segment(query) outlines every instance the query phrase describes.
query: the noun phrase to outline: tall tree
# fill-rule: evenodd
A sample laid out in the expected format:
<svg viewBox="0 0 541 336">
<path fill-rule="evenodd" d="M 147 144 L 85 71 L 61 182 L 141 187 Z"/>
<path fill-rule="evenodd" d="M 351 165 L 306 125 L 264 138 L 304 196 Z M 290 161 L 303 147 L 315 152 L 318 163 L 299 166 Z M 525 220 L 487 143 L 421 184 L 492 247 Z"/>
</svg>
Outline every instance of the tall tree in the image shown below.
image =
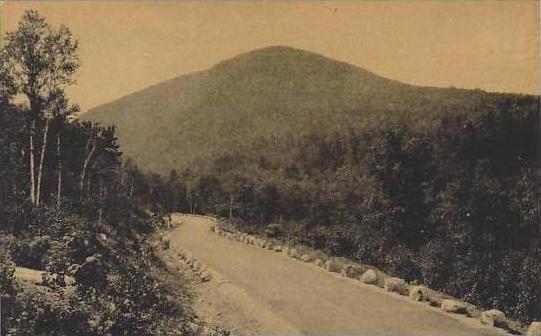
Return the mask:
<svg viewBox="0 0 541 336">
<path fill-rule="evenodd" d="M 77 54 L 78 44 L 67 27 L 52 28 L 37 11 L 29 10 L 24 15 L 16 31 L 6 33 L 5 46 L 0 56 L 1 73 L 11 81 L 13 93 L 26 95 L 29 105 L 29 116 L 28 120 L 29 134 L 30 199 L 35 206 L 39 205 L 41 198 L 41 185 L 44 172 L 44 164 L 48 141 L 50 121 L 57 116 L 72 113 L 76 108 L 68 104 L 65 93 L 65 88 L 75 83 L 75 74 L 79 66 L 79 60 Z M 39 130 L 43 138 L 40 145 L 36 140 Z M 39 156 L 36 161 L 36 149 L 40 152 Z M 36 165 L 38 169 L 36 176 Z"/>
</svg>

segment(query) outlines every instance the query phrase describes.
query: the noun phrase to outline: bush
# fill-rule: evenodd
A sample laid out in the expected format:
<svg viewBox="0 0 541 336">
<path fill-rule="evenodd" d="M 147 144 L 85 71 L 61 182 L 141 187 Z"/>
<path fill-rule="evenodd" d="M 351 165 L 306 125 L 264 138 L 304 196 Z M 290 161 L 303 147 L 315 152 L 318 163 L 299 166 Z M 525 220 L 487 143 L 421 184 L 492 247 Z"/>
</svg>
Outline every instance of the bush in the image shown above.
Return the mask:
<svg viewBox="0 0 541 336">
<path fill-rule="evenodd" d="M 74 292 L 70 293 L 62 290 L 54 291 L 46 287 L 33 286 L 29 286 L 24 288 L 16 295 L 16 303 L 11 312 L 12 318 L 8 320 L 9 327 L 15 335 L 35 335 L 39 336 L 51 335 L 66 336 L 91 335 L 93 334 L 87 322 L 90 316 L 90 312 L 87 305 L 76 298 Z"/>
<path fill-rule="evenodd" d="M 393 247 L 389 250 L 385 256 L 385 265 L 384 270 L 390 274 L 399 276 L 403 278 L 408 281 L 419 280 L 421 277 L 421 273 L 414 252 L 402 245 L 398 245 Z"/>
<path fill-rule="evenodd" d="M 16 284 L 14 278 L 15 266 L 11 259 L 10 246 L 13 240 L 13 237 L 0 234 L 0 300 L 2 303 L 0 313 L 0 321 L 8 321 L 9 317 L 13 316 L 11 313 L 15 299 L 15 295 L 17 290 Z M 0 325 L 0 335 L 4 335 L 7 334 L 8 328 L 7 322 Z"/>
<path fill-rule="evenodd" d="M 528 323 L 535 320 L 539 321 L 541 318 L 541 256 L 538 250 L 537 254 L 533 254 L 529 256 L 524 257 L 521 267 L 521 271 L 518 276 L 519 280 L 517 285 L 518 287 L 518 292 L 517 313 L 521 318 L 522 321 Z"/>
</svg>

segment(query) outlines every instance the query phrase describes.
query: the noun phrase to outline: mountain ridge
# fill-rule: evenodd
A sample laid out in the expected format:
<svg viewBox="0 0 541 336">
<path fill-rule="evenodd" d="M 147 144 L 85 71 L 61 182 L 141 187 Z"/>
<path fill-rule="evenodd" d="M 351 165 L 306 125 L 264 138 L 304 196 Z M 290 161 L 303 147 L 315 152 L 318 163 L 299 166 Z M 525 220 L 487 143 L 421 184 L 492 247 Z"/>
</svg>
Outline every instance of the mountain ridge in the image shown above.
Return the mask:
<svg viewBox="0 0 541 336">
<path fill-rule="evenodd" d="M 195 162 L 206 162 L 217 152 L 223 152 L 226 148 L 239 149 L 261 138 L 281 139 L 313 132 L 343 132 L 349 129 L 370 129 L 387 122 L 399 122 L 407 120 L 421 124 L 420 127 L 428 127 L 444 114 L 460 112 L 466 114 L 472 113 L 486 95 L 497 97 L 502 95 L 473 90 L 420 87 L 385 78 L 360 67 L 332 59 L 316 53 L 285 46 L 271 46 L 250 51 L 218 63 L 207 70 L 195 72 L 170 79 L 92 109 L 81 115 L 81 119 L 116 125 L 122 149 L 144 169 L 164 173 L 172 169 L 181 169 L 193 166 Z"/>
</svg>

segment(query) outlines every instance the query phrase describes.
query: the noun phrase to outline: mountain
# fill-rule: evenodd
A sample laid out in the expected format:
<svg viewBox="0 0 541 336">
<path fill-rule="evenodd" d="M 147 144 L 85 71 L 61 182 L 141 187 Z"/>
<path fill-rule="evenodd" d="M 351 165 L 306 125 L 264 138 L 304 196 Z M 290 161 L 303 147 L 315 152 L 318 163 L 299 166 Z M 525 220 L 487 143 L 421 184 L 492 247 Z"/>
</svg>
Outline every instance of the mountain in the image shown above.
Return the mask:
<svg viewBox="0 0 541 336">
<path fill-rule="evenodd" d="M 313 132 L 344 132 L 350 129 L 373 128 L 388 122 L 413 122 L 418 127 L 431 127 L 442 115 L 456 113 L 471 114 L 478 110 L 479 105 L 486 103 L 486 95 L 498 99 L 509 95 L 485 93 L 479 90 L 468 90 L 419 87 L 384 78 L 358 67 L 313 53 L 288 47 L 278 46 L 255 50 L 222 62 L 208 70 L 178 77 L 147 88 L 90 110 L 82 115 L 82 119 L 101 123 L 105 125 L 116 124 L 122 151 L 145 169 L 162 173 L 206 162 L 216 154 L 228 150 L 242 148 L 262 138 L 283 139 Z"/>
</svg>

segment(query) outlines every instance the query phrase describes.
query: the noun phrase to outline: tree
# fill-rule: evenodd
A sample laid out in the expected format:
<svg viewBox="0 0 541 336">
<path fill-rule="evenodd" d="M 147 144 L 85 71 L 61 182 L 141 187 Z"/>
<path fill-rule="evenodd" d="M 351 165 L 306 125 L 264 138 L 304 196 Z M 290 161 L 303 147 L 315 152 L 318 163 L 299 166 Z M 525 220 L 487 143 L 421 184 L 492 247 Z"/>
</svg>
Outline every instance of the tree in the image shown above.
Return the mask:
<svg viewBox="0 0 541 336">
<path fill-rule="evenodd" d="M 41 198 L 41 186 L 48 140 L 50 121 L 54 118 L 72 113 L 77 110 L 77 106 L 71 106 L 68 102 L 64 91 L 67 86 L 75 83 L 75 74 L 79 66 L 79 60 L 77 54 L 78 42 L 73 38 L 69 29 L 63 25 L 56 29 L 50 26 L 37 11 L 30 10 L 25 12 L 17 30 L 6 34 L 6 44 L 0 56 L 2 82 L 6 82 L 10 85 L 2 85 L 2 91 L 9 89 L 8 93 L 25 95 L 28 100 L 29 106 L 28 122 L 30 131 L 29 136 L 30 199 L 34 206 L 39 206 Z M 39 131 L 41 131 L 42 138 L 39 159 L 36 163 L 35 152 L 39 146 L 36 140 Z M 38 169 L 36 177 L 36 167 L 39 163 Z"/>
</svg>

